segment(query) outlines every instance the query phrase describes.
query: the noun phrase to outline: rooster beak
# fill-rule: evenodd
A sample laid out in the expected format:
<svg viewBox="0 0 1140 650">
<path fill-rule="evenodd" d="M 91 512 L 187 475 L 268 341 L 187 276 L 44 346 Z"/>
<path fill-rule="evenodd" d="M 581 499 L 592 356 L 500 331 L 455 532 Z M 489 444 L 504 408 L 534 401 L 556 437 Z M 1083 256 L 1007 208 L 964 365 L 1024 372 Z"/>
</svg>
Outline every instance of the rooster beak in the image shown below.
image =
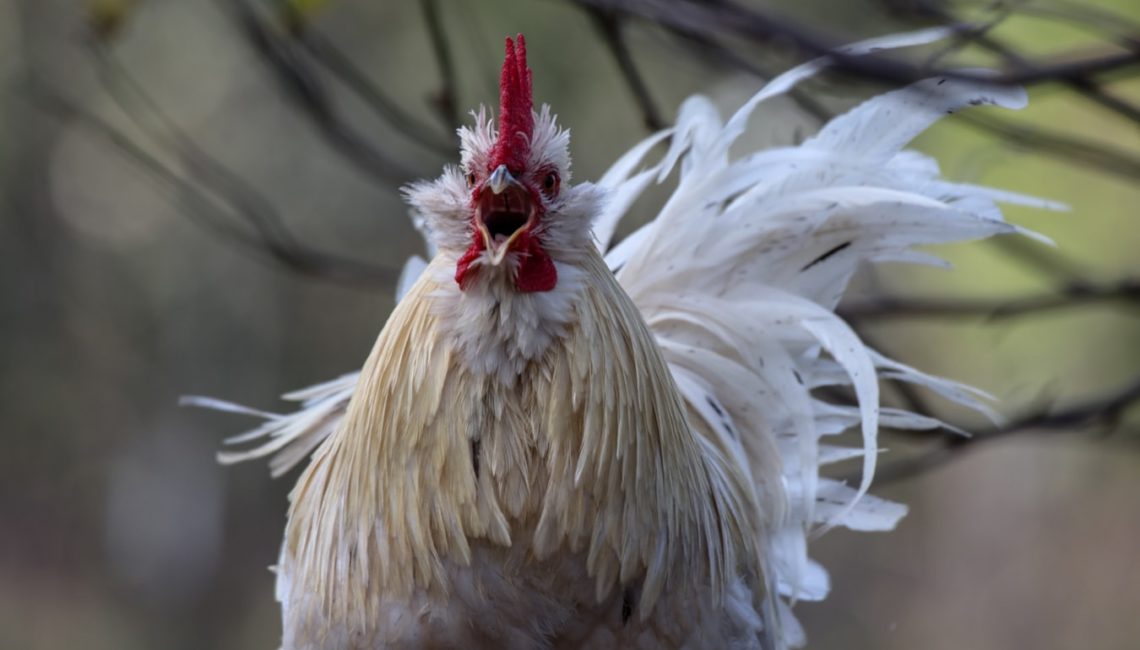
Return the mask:
<svg viewBox="0 0 1140 650">
<path fill-rule="evenodd" d="M 502 262 L 518 237 L 535 222 L 535 210 L 526 187 L 512 175 L 505 164 L 500 164 L 488 177 L 483 187 L 482 197 L 479 203 L 479 215 L 476 221 L 477 227 L 490 254 L 490 264 L 495 267 Z"/>
<path fill-rule="evenodd" d="M 523 187 L 509 171 L 506 164 L 500 164 L 489 177 L 487 181 L 487 185 L 492 191 L 496 195 L 500 194 L 509 187 Z"/>
</svg>

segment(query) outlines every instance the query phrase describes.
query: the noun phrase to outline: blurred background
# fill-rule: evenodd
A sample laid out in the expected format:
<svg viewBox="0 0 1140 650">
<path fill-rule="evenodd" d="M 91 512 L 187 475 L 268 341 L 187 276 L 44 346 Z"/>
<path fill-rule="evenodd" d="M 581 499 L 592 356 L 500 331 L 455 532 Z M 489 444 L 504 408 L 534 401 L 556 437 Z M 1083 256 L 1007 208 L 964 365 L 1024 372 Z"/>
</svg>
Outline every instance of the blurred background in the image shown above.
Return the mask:
<svg viewBox="0 0 1140 650">
<path fill-rule="evenodd" d="M 791 144 L 811 134 L 827 116 L 933 67 L 987 66 L 1029 82 L 1031 105 L 1019 113 L 980 109 L 946 119 L 912 145 L 938 158 L 946 176 L 1067 202 L 1067 214 L 1009 208 L 1007 217 L 1057 241 L 1057 250 L 1015 239 L 940 249 L 957 271 L 884 267 L 860 276 L 846 312 L 870 344 L 913 365 L 993 392 L 1006 425 L 971 420 L 931 398 L 887 388 L 887 395 L 976 431 L 975 436 L 885 434 L 881 494 L 910 504 L 911 513 L 891 535 L 828 534 L 814 550 L 833 575 L 834 593 L 824 602 L 797 606 L 813 648 L 1140 648 L 1140 408 L 1140 262 L 1136 207 L 1140 201 L 1140 5 L 1133 0 L 990 2 L 835 0 L 694 3 L 683 0 L 414 1 L 0 0 L 0 594 L 0 649 L 276 648 L 280 630 L 271 577 L 293 474 L 273 481 L 262 464 L 220 467 L 213 458 L 222 438 L 253 422 L 177 406 L 180 394 L 205 394 L 280 410 L 276 395 L 358 368 L 391 307 L 394 272 L 422 246 L 396 190 L 456 159 L 452 128 L 480 103 L 494 104 L 503 35 L 527 34 L 537 102 L 549 102 L 571 130 L 576 179 L 595 179 L 622 151 L 671 118 L 683 97 L 701 91 L 730 111 L 770 76 L 837 43 L 951 21 L 972 26 L 938 46 L 898 54 L 902 65 L 841 69 L 764 108 L 752 122 L 749 147 Z"/>
</svg>

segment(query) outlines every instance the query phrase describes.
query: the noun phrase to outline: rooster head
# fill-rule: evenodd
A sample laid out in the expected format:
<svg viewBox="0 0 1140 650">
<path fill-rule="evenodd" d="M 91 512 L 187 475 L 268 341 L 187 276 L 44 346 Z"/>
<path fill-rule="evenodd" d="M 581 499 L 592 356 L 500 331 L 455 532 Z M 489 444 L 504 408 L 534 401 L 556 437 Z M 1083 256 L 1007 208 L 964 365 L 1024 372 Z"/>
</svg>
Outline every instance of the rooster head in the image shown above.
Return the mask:
<svg viewBox="0 0 1140 650">
<path fill-rule="evenodd" d="M 460 168 L 450 168 L 435 182 L 414 184 L 405 191 L 411 204 L 424 216 L 430 236 L 443 253 L 457 253 L 454 278 L 462 290 L 482 274 L 502 274 L 512 280 L 516 290 L 526 293 L 552 291 L 558 284 L 558 262 L 566 262 L 585 246 L 590 246 L 589 219 L 596 205 L 596 191 L 588 184 L 570 188 L 569 133 L 558 126 L 547 105 L 537 113 L 533 107 L 531 70 L 527 67 L 525 38 L 519 33 L 516 40 L 506 38 L 506 52 L 500 79 L 500 105 L 496 129 L 482 109 L 474 114 L 476 125 L 459 129 L 462 147 Z"/>
</svg>

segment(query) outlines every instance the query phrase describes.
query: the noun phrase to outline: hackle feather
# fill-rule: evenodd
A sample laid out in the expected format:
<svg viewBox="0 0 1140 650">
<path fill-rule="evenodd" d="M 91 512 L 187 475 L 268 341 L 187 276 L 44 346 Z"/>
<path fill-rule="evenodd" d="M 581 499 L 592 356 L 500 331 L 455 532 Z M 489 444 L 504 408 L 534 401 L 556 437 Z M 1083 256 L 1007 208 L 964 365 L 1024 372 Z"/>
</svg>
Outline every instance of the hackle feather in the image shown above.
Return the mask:
<svg viewBox="0 0 1140 650">
<path fill-rule="evenodd" d="M 298 620 L 295 633 L 373 646 L 377 619 L 398 628 L 385 606 L 394 599 L 464 598 L 466 574 L 455 570 L 493 552 L 526 552 L 539 561 L 580 557 L 599 603 L 635 579 L 641 582 L 638 615 L 644 622 L 671 588 L 710 585 L 709 595 L 763 614 L 765 647 L 801 646 L 805 637 L 789 605 L 827 596 L 828 572 L 807 557 L 807 540 L 832 526 L 875 532 L 893 528 L 907 508 L 866 494 L 874 474 L 879 426 L 926 429 L 945 425 L 927 416 L 880 407 L 879 378 L 911 382 L 971 409 L 990 414 L 987 395 L 967 386 L 923 373 L 871 350 L 834 311 L 853 273 L 864 264 L 886 261 L 939 263 L 912 247 L 1027 232 L 1002 220 L 998 202 L 1061 208 L 1046 201 L 943 179 L 933 159 L 902 148 L 937 119 L 975 104 L 1019 108 L 1026 102 L 1022 90 L 948 78 L 931 79 L 869 100 L 832 121 L 804 144 L 731 156 L 730 150 L 756 108 L 827 67 L 826 59 L 802 65 L 771 81 L 725 122 L 703 96 L 686 100 L 673 127 L 634 146 L 595 184 L 572 187 L 563 232 L 552 231 L 562 293 L 511 303 L 500 293 L 483 298 L 530 324 L 531 348 L 505 349 L 515 333 L 493 343 L 503 356 L 446 332 L 459 298 L 447 275 L 470 234 L 449 214 L 463 194 L 459 169 L 408 191 L 419 210 L 435 261 L 410 260 L 400 281 L 400 299 L 362 371 L 294 395 L 303 408 L 286 415 L 251 412 L 267 421 L 236 440 L 264 442 L 248 451 L 226 454 L 224 462 L 269 456 L 276 476 L 317 450 L 292 495 L 279 596 Z M 464 166 L 506 155 L 498 143 L 526 132 L 530 146 L 520 167 L 546 155 L 569 174 L 565 137 L 547 111 L 521 114 L 519 89 L 531 87 L 522 37 L 503 67 L 502 120 L 497 134 L 480 111 L 475 128 L 462 130 Z M 612 247 L 616 226 L 648 187 L 675 175 L 678 183 L 658 216 Z M 928 43 L 944 36 L 945 30 L 929 30 L 853 44 L 847 54 Z M 546 643 L 567 613 L 541 598 L 519 611 L 548 607 L 522 642 Z M 863 478 L 855 487 L 820 475 L 821 466 L 860 458 Z M 822 386 L 850 387 L 855 405 L 829 404 L 813 391 Z M 853 427 L 862 432 L 863 446 L 849 449 L 826 440 Z M 574 224 L 592 217 L 597 251 L 586 250 Z M 667 151 L 652 165 L 645 158 L 665 140 Z M 226 403 L 196 397 L 198 405 L 240 410 Z"/>
</svg>

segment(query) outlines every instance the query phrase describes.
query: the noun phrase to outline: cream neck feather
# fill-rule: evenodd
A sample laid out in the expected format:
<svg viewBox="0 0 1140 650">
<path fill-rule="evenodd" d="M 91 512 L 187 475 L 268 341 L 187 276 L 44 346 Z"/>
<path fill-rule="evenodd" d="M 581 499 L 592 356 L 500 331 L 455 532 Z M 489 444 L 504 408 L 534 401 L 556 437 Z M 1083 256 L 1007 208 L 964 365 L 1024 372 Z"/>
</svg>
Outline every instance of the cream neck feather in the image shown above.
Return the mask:
<svg viewBox="0 0 1140 650">
<path fill-rule="evenodd" d="M 590 225 L 604 203 L 604 190 L 588 182 L 571 186 L 566 132 L 558 130 L 546 109 L 538 116 L 533 166 L 552 164 L 560 170 L 564 184 L 562 192 L 544 204 L 545 212 L 534 233 L 557 269 L 557 284 L 552 291 L 524 293 L 516 289 L 514 279 L 519 261 L 517 253 L 512 253 L 498 266 L 491 266 L 488 259 L 477 259 L 474 279 L 462 290 L 454 280 L 457 261 L 471 243 L 472 233 L 469 190 L 460 167 L 448 167 L 437 180 L 413 184 L 404 190 L 408 201 L 422 217 L 421 226 L 438 253 L 427 271 L 439 287 L 428 297 L 455 349 L 474 373 L 496 377 L 507 385 L 513 384 L 524 365 L 540 357 L 576 321 L 576 305 L 582 294 L 587 258 L 597 253 Z M 480 164 L 477 156 L 468 152 L 479 147 L 477 135 L 489 136 L 486 124 L 465 134 L 464 166 Z"/>
<path fill-rule="evenodd" d="M 453 347 L 473 373 L 495 377 L 504 385 L 513 385 L 525 365 L 541 357 L 553 342 L 562 337 L 577 318 L 576 304 L 581 297 L 585 274 L 579 265 L 555 260 L 558 275 L 557 285 L 552 291 L 523 293 L 515 288 L 512 273 L 514 260 L 508 259 L 503 266 L 481 268 L 473 281 L 463 291 L 451 277 L 454 273 L 456 256 L 441 252 L 429 268 L 439 288 L 429 296 L 446 336 L 450 338 Z"/>
<path fill-rule="evenodd" d="M 438 257 L 393 312 L 367 361 L 341 426 L 317 452 L 294 490 L 281 566 L 284 607 L 297 635 L 313 638 L 336 628 L 369 638 L 386 633 L 378 618 L 385 603 L 405 603 L 418 592 L 442 599 L 451 587 L 453 566 L 471 566 L 474 548 L 518 548 L 535 561 L 577 553 L 579 574 L 592 582 L 598 604 L 622 585 L 639 585 L 638 616 L 644 621 L 661 594 L 704 584 L 718 599 L 736 574 L 758 575 L 752 513 L 756 508 L 744 475 L 723 464 L 717 446 L 693 434 L 677 389 L 649 330 L 598 254 L 590 250 L 570 271 L 580 273 L 577 302 L 561 310 L 556 303 L 571 300 L 573 284 L 559 281 L 562 291 L 508 297 L 487 275 L 485 292 L 458 292 L 451 277 L 440 283 L 434 275 L 449 267 L 445 254 Z M 515 318 L 536 317 L 535 325 L 506 327 L 465 352 L 447 341 L 449 324 L 439 310 L 456 309 L 461 318 L 478 318 L 473 301 L 493 300 L 497 294 Z M 546 351 L 506 385 L 466 361 L 504 353 L 517 361 L 541 346 Z"/>
</svg>

